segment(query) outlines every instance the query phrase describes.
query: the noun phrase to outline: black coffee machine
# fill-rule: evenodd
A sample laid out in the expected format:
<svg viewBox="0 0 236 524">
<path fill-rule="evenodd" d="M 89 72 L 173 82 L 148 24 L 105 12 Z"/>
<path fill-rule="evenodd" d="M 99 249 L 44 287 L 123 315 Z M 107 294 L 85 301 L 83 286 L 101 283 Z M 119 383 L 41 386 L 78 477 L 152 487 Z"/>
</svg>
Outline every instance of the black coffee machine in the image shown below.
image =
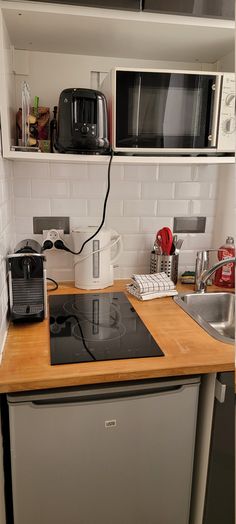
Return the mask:
<svg viewBox="0 0 236 524">
<path fill-rule="evenodd" d="M 13 254 L 8 255 L 9 275 L 9 288 L 10 310 L 11 318 L 13 322 L 40 321 L 47 317 L 47 294 L 45 261 L 45 256 L 42 252 L 42 248 L 40 244 L 34 240 L 26 239 L 17 244 Z"/>
</svg>

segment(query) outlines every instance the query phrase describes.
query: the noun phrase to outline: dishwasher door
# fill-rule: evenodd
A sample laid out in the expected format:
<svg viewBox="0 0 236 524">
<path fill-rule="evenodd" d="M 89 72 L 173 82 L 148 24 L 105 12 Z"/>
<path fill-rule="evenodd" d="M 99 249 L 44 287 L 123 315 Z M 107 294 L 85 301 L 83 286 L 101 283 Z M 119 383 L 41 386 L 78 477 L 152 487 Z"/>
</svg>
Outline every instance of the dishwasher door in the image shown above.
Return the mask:
<svg viewBox="0 0 236 524">
<path fill-rule="evenodd" d="M 8 396 L 10 423 L 14 524 L 188 524 L 192 476 L 199 383 L 199 378 L 138 382 L 111 386 L 83 388 L 34 394 L 13 394 Z"/>
</svg>

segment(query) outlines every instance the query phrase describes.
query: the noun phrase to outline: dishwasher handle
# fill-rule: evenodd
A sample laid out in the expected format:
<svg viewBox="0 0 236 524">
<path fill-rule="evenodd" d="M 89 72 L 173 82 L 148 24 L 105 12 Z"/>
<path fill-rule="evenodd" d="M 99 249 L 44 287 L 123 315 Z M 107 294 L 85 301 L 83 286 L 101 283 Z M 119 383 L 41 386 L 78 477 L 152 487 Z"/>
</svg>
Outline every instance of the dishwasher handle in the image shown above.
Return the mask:
<svg viewBox="0 0 236 524">
<path fill-rule="evenodd" d="M 152 379 L 144 381 L 140 380 L 131 382 L 109 383 L 101 385 L 81 386 L 68 389 L 64 388 L 25 393 L 15 393 L 7 395 L 8 404 L 13 405 L 29 403 L 37 406 L 66 404 L 71 403 L 78 403 L 123 398 L 147 395 L 170 393 L 175 391 L 179 391 L 186 386 L 199 384 L 200 380 L 199 376 L 196 377 L 165 379 L 160 380 Z"/>
<path fill-rule="evenodd" d="M 49 399 L 47 398 L 33 401 L 32 404 L 38 406 L 43 406 L 47 405 L 50 406 L 80 403 L 89 402 L 112 400 L 126 398 L 130 398 L 142 396 L 147 395 L 159 394 L 171 392 L 183 389 L 183 386 L 177 385 L 179 386 L 173 386 L 158 388 L 154 388 L 147 391 L 142 390 L 136 391 L 127 391 L 113 392 L 95 393 L 88 394 L 81 396 L 80 395 L 73 397 L 60 397 L 53 399 Z"/>
</svg>

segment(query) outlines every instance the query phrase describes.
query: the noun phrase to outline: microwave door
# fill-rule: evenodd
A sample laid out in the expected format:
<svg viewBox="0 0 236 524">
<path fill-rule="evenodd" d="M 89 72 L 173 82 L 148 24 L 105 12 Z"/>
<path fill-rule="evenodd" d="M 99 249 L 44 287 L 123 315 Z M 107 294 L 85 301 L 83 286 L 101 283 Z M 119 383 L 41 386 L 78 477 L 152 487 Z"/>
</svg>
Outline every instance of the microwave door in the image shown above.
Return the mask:
<svg viewBox="0 0 236 524">
<path fill-rule="evenodd" d="M 176 74 L 175 73 L 170 75 L 168 86 L 161 87 L 157 92 L 159 104 L 159 122 L 158 126 L 162 133 L 159 138 L 160 146 L 166 149 L 202 149 L 216 147 L 217 113 L 217 108 L 219 105 L 215 98 L 215 78 L 206 75 Z M 215 128 L 212 135 L 211 128 Z"/>
<path fill-rule="evenodd" d="M 161 72 L 117 71 L 116 126 L 116 150 L 131 151 L 135 149 L 145 152 L 154 152 L 160 150 L 183 150 L 190 153 L 197 149 L 204 150 L 216 147 L 220 84 L 217 80 L 217 75 Z"/>
</svg>

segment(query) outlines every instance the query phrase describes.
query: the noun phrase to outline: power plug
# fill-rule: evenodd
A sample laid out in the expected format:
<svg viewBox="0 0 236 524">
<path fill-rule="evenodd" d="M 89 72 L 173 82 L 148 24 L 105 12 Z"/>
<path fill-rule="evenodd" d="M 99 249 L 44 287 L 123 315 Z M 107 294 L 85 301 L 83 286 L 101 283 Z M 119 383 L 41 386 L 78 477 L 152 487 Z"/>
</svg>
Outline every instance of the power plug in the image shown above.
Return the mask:
<svg viewBox="0 0 236 524">
<path fill-rule="evenodd" d="M 63 240 L 64 236 L 64 230 L 51 229 L 49 230 L 43 230 L 43 242 L 48 241 L 52 242 L 53 246 L 52 250 L 53 249 L 55 249 L 54 247 L 54 243 L 58 240 Z"/>
</svg>

